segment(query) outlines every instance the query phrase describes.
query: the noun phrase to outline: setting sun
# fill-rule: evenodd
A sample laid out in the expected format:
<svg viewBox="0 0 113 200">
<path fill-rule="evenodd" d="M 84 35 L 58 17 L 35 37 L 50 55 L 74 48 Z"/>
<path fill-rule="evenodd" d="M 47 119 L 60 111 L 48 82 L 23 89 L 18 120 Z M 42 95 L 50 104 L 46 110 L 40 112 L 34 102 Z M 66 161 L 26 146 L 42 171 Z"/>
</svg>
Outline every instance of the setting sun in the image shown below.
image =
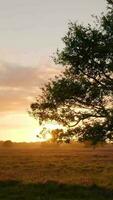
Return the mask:
<svg viewBox="0 0 113 200">
<path fill-rule="evenodd" d="M 52 133 L 51 135 L 52 130 L 59 129 L 64 129 L 64 127 L 63 126 L 58 124 L 59 123 L 53 122 L 49 122 L 51 121 L 44 123 L 36 129 L 36 132 L 38 137 L 36 138 L 38 138 L 37 141 L 47 141 L 52 139 Z"/>
<path fill-rule="evenodd" d="M 113 200 L 113 0 L 0 0 L 0 200 L 104 200 Z"/>
</svg>

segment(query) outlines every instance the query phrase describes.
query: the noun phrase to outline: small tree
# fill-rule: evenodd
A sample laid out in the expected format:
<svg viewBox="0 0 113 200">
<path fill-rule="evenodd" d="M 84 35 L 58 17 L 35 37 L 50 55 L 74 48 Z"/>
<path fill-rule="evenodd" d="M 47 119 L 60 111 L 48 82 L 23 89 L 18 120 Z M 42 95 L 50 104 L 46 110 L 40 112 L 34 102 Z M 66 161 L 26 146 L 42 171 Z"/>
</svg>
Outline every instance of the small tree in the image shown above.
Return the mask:
<svg viewBox="0 0 113 200">
<path fill-rule="evenodd" d="M 3 147 L 8 148 L 9 148 L 13 146 L 13 142 L 11 140 L 7 140 L 3 142 Z"/>
<path fill-rule="evenodd" d="M 66 138 L 73 139 L 73 137 L 77 137 L 82 142 L 86 141 L 90 141 L 92 145 L 96 145 L 99 142 L 105 142 L 106 140 L 113 141 L 113 3 L 111 0 L 107 0 L 108 5 L 107 10 L 107 14 L 101 16 L 101 18 L 96 21 L 96 26 L 92 27 L 91 25 L 86 26 L 80 25 L 76 23 L 70 23 L 69 28 L 67 33 L 63 39 L 64 47 L 62 51 L 58 50 L 54 60 L 56 64 L 60 64 L 65 67 L 64 72 L 53 80 L 47 83 L 42 90 L 42 96 L 38 98 L 36 102 L 31 105 L 31 112 L 35 118 L 39 118 L 41 122 L 49 120 L 54 120 L 58 122 L 63 124 L 68 130 L 62 135 L 62 140 Z"/>
</svg>

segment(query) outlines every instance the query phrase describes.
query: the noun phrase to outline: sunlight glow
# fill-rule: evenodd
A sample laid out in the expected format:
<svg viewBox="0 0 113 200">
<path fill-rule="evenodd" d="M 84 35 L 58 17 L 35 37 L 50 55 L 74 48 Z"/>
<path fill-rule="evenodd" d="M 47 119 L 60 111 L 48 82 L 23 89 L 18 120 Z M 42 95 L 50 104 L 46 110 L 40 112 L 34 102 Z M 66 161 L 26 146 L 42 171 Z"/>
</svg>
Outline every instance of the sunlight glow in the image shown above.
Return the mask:
<svg viewBox="0 0 113 200">
<path fill-rule="evenodd" d="M 0 121 L 0 128 L 1 126 L 0 133 L 0 140 L 10 140 L 14 142 L 41 142 L 49 140 L 52 138 L 52 135 L 50 134 L 51 130 L 57 129 L 61 129 L 64 127 L 54 122 L 49 121 L 45 123 L 44 123 L 40 126 L 38 122 L 38 120 L 36 120 L 29 116 L 27 112 L 24 114 L 20 112 L 21 113 L 14 112 L 10 112 L 5 115 L 3 115 Z M 37 137 L 37 134 L 38 136 L 45 127 L 45 133 L 41 136 L 40 134 L 40 137 Z M 5 126 L 5 130 L 4 128 Z"/>
<path fill-rule="evenodd" d="M 58 124 L 57 122 L 50 121 L 45 123 L 44 123 L 35 131 L 37 131 L 37 135 L 38 141 L 41 141 L 39 142 L 44 141 L 48 141 L 52 139 L 52 136 L 51 131 L 57 129 L 65 129 L 63 126 Z"/>
</svg>

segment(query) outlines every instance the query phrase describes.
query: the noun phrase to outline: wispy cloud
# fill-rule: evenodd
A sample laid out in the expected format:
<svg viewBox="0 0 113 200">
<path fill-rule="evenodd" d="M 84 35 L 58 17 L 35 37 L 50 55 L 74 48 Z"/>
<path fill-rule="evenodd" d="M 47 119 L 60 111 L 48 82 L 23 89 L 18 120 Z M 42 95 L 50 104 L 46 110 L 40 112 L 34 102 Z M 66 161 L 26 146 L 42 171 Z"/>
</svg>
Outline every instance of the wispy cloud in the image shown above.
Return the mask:
<svg viewBox="0 0 113 200">
<path fill-rule="evenodd" d="M 31 101 L 39 94 L 40 94 L 40 89 L 47 80 L 54 77 L 54 76 L 59 74 L 61 70 L 61 68 L 57 66 L 51 64 L 45 63 L 47 64 L 41 64 L 34 67 L 28 67 L 16 65 L 12 65 L 7 63 L 1 63 L 0 66 L 0 111 L 12 111 L 23 110 L 27 109 Z"/>
</svg>

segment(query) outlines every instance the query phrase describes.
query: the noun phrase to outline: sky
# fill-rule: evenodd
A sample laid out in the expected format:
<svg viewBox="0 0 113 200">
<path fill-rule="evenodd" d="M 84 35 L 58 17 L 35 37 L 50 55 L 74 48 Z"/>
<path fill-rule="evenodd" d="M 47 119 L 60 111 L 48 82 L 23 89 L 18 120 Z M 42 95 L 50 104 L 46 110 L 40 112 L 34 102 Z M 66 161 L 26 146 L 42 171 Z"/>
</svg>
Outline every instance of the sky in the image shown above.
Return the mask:
<svg viewBox="0 0 113 200">
<path fill-rule="evenodd" d="M 53 78 L 56 74 L 58 75 L 62 69 L 62 67 L 56 66 L 53 62 L 51 57 L 58 47 L 60 50 L 63 46 L 61 38 L 64 36 L 68 29 L 68 22 L 70 21 L 74 22 L 77 21 L 82 24 L 93 23 L 92 14 L 96 15 L 100 15 L 101 12 L 106 11 L 106 0 L 9 0 L 0 1 L 0 140 L 7 140 L 9 139 L 13 141 L 20 142 L 24 141 L 28 142 L 37 140 L 36 136 L 40 129 L 37 121 L 32 118 L 28 115 L 28 112 L 30 105 L 41 92 L 40 88 L 47 82 L 49 78 Z"/>
</svg>

